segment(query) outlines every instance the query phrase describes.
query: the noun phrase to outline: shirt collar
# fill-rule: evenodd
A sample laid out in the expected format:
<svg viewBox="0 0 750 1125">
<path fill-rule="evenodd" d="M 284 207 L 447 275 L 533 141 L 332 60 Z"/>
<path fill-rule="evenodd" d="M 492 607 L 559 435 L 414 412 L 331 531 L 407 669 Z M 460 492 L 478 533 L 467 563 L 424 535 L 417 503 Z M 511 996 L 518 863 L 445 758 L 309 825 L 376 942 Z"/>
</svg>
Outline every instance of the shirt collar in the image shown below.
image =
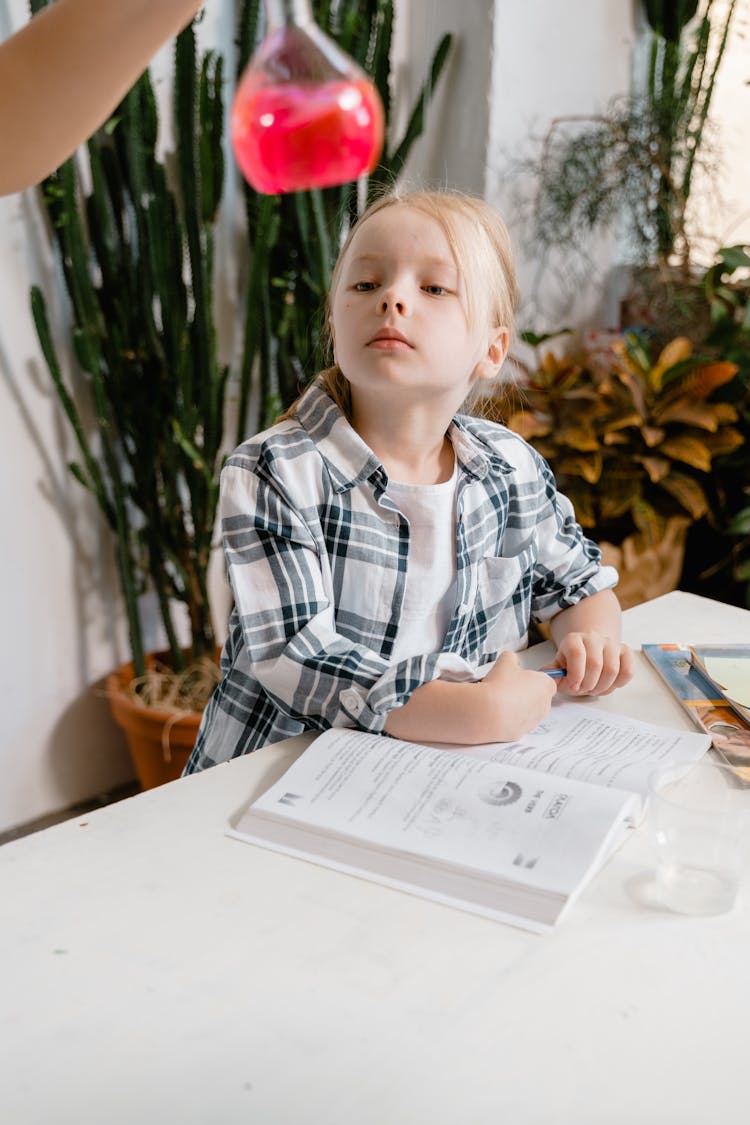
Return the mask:
<svg viewBox="0 0 750 1125">
<path fill-rule="evenodd" d="M 383 480 L 387 480 L 387 475 L 381 462 L 356 432 L 331 397 L 314 382 L 304 394 L 297 408 L 296 419 L 316 445 L 327 466 L 335 491 L 341 493 L 369 479 L 375 474 L 380 474 Z M 513 472 L 512 466 L 500 456 L 472 427 L 472 419 L 465 416 L 455 416 L 446 432 L 453 445 L 459 467 L 477 479 L 482 479 L 489 474 Z"/>
</svg>

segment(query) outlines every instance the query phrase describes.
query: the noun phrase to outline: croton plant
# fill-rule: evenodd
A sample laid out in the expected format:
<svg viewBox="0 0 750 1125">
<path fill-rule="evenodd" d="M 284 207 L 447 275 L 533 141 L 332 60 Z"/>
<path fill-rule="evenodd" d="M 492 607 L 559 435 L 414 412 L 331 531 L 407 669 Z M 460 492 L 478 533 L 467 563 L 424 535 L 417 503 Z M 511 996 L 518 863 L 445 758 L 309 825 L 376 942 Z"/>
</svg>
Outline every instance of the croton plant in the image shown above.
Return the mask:
<svg viewBox="0 0 750 1125">
<path fill-rule="evenodd" d="M 708 483 L 714 457 L 734 451 L 743 441 L 734 404 L 716 399 L 715 393 L 735 378 L 737 365 L 697 356 L 689 339 L 676 337 L 655 358 L 650 354 L 646 338 L 634 331 L 607 341 L 606 347 L 591 346 L 561 358 L 547 350 L 534 370 L 526 369 L 520 387 L 516 384 L 509 397 L 505 388 L 483 406 L 485 413 L 502 414 L 507 425 L 532 443 L 551 464 L 561 491 L 571 499 L 582 527 L 595 530 L 596 537 L 617 544 L 635 534 L 647 544 L 660 543 L 670 522 L 679 516 L 686 524 L 709 514 Z"/>
</svg>

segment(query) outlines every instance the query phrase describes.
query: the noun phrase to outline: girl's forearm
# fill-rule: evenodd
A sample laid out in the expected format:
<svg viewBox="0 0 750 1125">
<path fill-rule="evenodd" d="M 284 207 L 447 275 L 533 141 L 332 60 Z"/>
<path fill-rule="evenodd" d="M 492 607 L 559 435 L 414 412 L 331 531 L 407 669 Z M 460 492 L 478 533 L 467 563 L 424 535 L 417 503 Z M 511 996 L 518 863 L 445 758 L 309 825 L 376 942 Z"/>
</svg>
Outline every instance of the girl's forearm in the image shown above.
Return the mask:
<svg viewBox="0 0 750 1125">
<path fill-rule="evenodd" d="M 0 46 L 0 194 L 8 194 L 34 184 L 59 165 L 103 123 L 149 63 L 151 57 L 162 43 L 181 31 L 200 7 L 200 0 L 58 0 Z"/>
<path fill-rule="evenodd" d="M 418 687 L 403 706 L 389 713 L 385 726 L 386 732 L 394 737 L 413 742 L 444 742 L 471 745 L 476 745 L 488 741 L 483 712 L 481 686 L 475 683 L 455 682 L 436 680 Z"/>
<path fill-rule="evenodd" d="M 555 692 L 553 681 L 537 672 L 521 669 L 515 653 L 504 653 L 482 681 L 475 683 L 456 683 L 438 680 L 422 685 L 413 692 L 406 704 L 390 713 L 385 724 L 385 731 L 392 736 L 415 742 L 443 742 L 472 745 L 516 740 L 535 727 L 548 711 Z"/>
<path fill-rule="evenodd" d="M 574 632 L 586 633 L 593 632 L 601 634 L 619 642 L 621 635 L 621 609 L 613 590 L 604 590 L 583 599 L 575 605 L 558 613 L 550 622 L 550 632 L 553 640 L 557 646 L 567 634 Z"/>
</svg>

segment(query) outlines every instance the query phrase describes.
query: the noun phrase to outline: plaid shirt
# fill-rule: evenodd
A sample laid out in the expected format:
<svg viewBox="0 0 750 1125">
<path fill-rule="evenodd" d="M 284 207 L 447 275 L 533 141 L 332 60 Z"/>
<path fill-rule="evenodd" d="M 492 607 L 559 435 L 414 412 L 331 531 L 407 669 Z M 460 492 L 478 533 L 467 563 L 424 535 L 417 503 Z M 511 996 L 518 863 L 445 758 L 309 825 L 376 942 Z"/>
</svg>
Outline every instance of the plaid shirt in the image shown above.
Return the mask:
<svg viewBox="0 0 750 1125">
<path fill-rule="evenodd" d="M 436 678 L 478 680 L 502 651 L 524 648 L 531 619 L 546 620 L 587 596 L 616 584 L 617 571 L 600 567 L 599 549 L 582 535 L 569 500 L 557 493 L 549 467 L 527 443 L 506 428 L 480 419 L 457 415 L 448 431 L 458 461 L 456 602 L 442 650 L 391 662 L 409 565 L 409 524 L 387 495 L 388 477 L 383 466 L 324 391 L 314 384 L 303 398 L 296 416 L 243 443 L 229 458 L 222 473 L 220 513 L 225 556 L 234 602 L 222 663 L 223 678 L 209 701 L 186 773 L 196 771 L 302 732 L 340 726 L 382 732 L 389 711 L 405 703 L 416 688 Z"/>
</svg>

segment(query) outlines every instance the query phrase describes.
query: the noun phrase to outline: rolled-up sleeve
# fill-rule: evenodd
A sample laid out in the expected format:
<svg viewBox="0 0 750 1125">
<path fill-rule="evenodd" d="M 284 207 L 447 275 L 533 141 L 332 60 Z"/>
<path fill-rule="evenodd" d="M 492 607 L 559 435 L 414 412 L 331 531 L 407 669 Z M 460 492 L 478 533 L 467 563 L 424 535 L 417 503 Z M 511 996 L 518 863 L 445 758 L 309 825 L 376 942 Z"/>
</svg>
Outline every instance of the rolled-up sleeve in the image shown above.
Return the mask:
<svg viewBox="0 0 750 1125">
<path fill-rule="evenodd" d="M 539 466 L 540 504 L 535 530 L 537 551 L 532 592 L 532 614 L 535 620 L 544 621 L 585 598 L 605 589 L 613 588 L 618 580 L 618 573 L 613 567 L 601 565 L 601 553 L 597 545 L 586 537 L 576 519 L 574 509 L 569 499 L 557 491 L 554 477 L 548 465 L 539 455 L 535 454 Z"/>
<path fill-rule="evenodd" d="M 221 528 L 228 576 L 253 676 L 280 711 L 311 725 L 358 725 L 357 705 L 351 706 L 358 693 L 350 694 L 354 685 L 366 691 L 383 675 L 388 663 L 363 645 L 352 642 L 336 631 L 328 566 L 301 514 L 268 482 L 241 467 L 227 466 L 221 475 Z"/>
</svg>

